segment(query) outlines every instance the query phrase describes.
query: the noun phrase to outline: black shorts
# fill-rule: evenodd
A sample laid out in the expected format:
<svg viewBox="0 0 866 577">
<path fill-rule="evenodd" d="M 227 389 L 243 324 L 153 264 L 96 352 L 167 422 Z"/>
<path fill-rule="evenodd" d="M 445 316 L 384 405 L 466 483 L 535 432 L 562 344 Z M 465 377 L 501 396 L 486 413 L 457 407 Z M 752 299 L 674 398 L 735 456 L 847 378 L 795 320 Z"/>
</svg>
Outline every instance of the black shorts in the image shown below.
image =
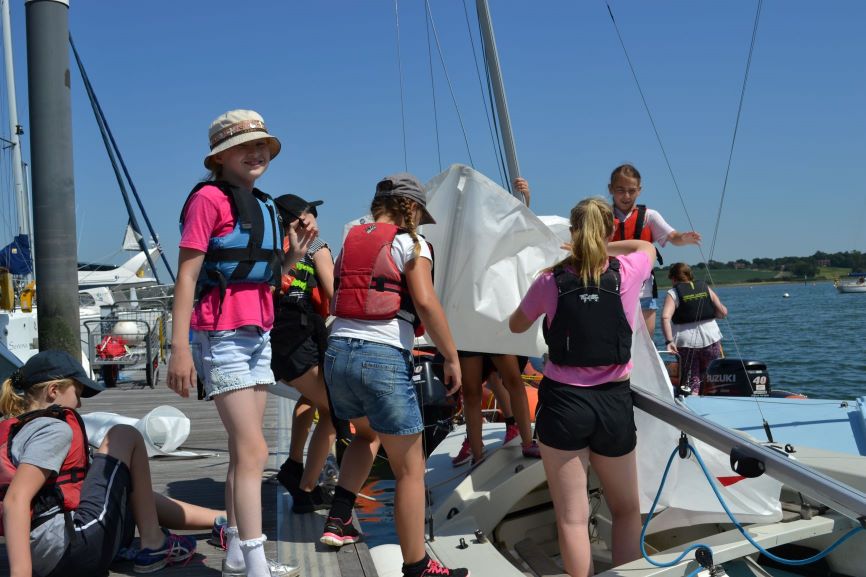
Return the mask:
<svg viewBox="0 0 866 577">
<path fill-rule="evenodd" d="M 276 379 L 289 382 L 301 376 L 314 366 L 321 365 L 324 360 L 324 352 L 327 348 L 327 330 L 323 318 L 319 315 L 305 302 L 297 303 L 283 299 L 280 304 L 270 336 L 272 353 L 271 367 Z"/>
<path fill-rule="evenodd" d="M 292 352 L 279 354 L 272 348 L 272 359 L 271 366 L 275 379 L 289 382 L 301 376 L 314 367 L 322 364 L 323 354 L 317 339 L 310 335 L 298 345 Z"/>
<path fill-rule="evenodd" d="M 107 454 L 96 454 L 82 486 L 79 507 L 71 514 L 75 535 L 58 563 L 48 576 L 53 577 L 89 577 L 106 574 L 120 548 L 129 546 L 134 536 L 135 526 L 129 499 L 131 488 L 131 476 L 126 464 Z"/>
<path fill-rule="evenodd" d="M 619 457 L 629 453 L 636 448 L 636 430 L 630 386 L 630 381 L 612 382 L 590 387 L 567 385 L 544 377 L 540 384 L 536 417 L 536 431 L 538 438 L 543 444 L 560 450 L 573 451 L 589 447 L 592 452 L 607 457 Z"/>
</svg>

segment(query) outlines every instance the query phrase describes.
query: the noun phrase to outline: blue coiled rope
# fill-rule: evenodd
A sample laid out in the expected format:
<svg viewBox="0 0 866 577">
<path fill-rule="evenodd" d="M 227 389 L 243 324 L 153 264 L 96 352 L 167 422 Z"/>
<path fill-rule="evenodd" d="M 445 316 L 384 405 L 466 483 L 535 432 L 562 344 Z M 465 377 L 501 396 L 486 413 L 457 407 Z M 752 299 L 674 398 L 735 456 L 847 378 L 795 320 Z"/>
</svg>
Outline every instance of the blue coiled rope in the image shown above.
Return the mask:
<svg viewBox="0 0 866 577">
<path fill-rule="evenodd" d="M 805 559 L 797 560 L 786 559 L 776 556 L 765 549 L 753 539 L 736 519 L 728 507 L 711 476 L 699 453 L 689 442 L 686 446 L 696 458 L 698 463 L 715 495 L 724 510 L 731 521 L 748 542 L 768 558 L 779 563 L 795 566 L 807 565 L 823 558 L 858 532 L 864 529 L 856 526 L 823 551 Z M 640 540 L 641 551 L 644 558 L 653 565 L 660 568 L 671 567 L 681 562 L 686 555 L 692 551 L 703 549 L 711 554 L 711 548 L 704 544 L 695 544 L 686 549 L 675 560 L 665 563 L 656 561 L 650 558 L 645 548 L 645 538 L 647 530 L 662 492 L 671 466 L 675 457 L 680 451 L 679 446 L 672 451 L 664 471 L 659 488 L 642 528 Z M 704 568 L 698 567 L 686 577 L 693 577 Z"/>
</svg>

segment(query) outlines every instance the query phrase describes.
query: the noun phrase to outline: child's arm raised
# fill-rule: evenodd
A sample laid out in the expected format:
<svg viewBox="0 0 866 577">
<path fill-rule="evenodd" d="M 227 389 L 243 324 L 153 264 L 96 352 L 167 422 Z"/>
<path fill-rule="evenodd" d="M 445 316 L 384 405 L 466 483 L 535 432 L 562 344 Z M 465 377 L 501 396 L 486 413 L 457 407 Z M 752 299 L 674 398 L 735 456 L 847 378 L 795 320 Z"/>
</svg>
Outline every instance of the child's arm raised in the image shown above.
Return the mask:
<svg viewBox="0 0 866 577">
<path fill-rule="evenodd" d="M 643 252 L 648 258 L 652 266 L 655 266 L 656 256 L 656 251 L 653 245 L 647 241 L 639 240 L 623 240 L 619 241 L 612 241 L 607 244 L 607 251 L 609 256 L 623 256 L 635 252 Z"/>
<path fill-rule="evenodd" d="M 9 558 L 11 577 L 30 577 L 32 573 L 32 561 L 30 547 L 31 502 L 53 472 L 27 463 L 21 463 L 17 469 L 3 502 L 3 519 L 7 550 Z"/>
<path fill-rule="evenodd" d="M 668 234 L 667 241 L 668 242 L 676 246 L 681 246 L 691 244 L 699 244 L 701 241 L 701 235 L 695 231 L 679 232 L 675 230 Z"/>
<path fill-rule="evenodd" d="M 407 262 L 404 270 L 410 294 L 417 312 L 434 343 L 444 358 L 443 368 L 446 385 L 450 385 L 448 391 L 449 395 L 454 393 L 462 386 L 462 377 L 456 349 L 444 312 L 433 287 L 431 261 L 423 257 L 417 257 Z"/>
</svg>

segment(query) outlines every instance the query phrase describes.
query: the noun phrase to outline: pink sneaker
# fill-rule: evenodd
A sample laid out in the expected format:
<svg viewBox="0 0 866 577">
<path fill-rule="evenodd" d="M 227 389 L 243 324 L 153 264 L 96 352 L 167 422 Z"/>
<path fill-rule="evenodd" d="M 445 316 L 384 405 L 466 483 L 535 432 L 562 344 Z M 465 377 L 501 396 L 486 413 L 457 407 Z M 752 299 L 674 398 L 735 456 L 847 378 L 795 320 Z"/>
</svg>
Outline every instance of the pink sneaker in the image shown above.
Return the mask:
<svg viewBox="0 0 866 577">
<path fill-rule="evenodd" d="M 522 448 L 522 453 L 524 457 L 533 458 L 541 458 L 540 448 L 534 439 L 529 445 L 524 445 Z"/>
<path fill-rule="evenodd" d="M 505 435 L 503 443 L 506 446 L 510 441 L 519 436 L 519 428 L 516 424 L 506 425 Z"/>
<path fill-rule="evenodd" d="M 460 450 L 456 456 L 452 458 L 452 466 L 457 467 L 462 465 L 468 462 L 472 459 L 472 454 L 470 445 L 468 437 L 465 438 Z"/>
</svg>

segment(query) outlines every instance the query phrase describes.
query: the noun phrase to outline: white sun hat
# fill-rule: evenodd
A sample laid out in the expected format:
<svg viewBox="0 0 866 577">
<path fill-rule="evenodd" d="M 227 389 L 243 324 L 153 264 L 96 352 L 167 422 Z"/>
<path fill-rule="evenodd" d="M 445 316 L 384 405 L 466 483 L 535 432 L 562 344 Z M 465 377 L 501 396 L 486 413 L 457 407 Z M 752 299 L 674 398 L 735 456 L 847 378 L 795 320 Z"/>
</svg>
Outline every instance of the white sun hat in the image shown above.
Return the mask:
<svg viewBox="0 0 866 577">
<path fill-rule="evenodd" d="M 276 157 L 280 151 L 281 147 L 279 140 L 268 133 L 262 116 L 255 111 L 238 109 L 230 111 L 221 115 L 211 123 L 208 134 L 209 138 L 210 151 L 204 160 L 205 167 L 212 171 L 215 167 L 213 156 L 234 146 L 259 139 L 267 139 L 272 159 Z"/>
</svg>

